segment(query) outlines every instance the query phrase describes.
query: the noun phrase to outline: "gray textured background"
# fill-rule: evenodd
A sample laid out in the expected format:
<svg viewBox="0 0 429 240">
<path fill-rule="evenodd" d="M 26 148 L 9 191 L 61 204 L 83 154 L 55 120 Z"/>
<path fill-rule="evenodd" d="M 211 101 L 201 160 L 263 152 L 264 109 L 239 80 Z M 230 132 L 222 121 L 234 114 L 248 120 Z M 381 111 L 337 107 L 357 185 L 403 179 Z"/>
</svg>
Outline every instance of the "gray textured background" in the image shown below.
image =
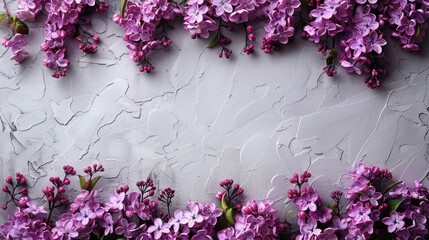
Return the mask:
<svg viewBox="0 0 429 240">
<path fill-rule="evenodd" d="M 259 51 L 253 56 L 240 55 L 244 37 L 240 31 L 232 34 L 234 57 L 229 60 L 217 58 L 217 50 L 205 48 L 207 41 L 192 40 L 178 24 L 170 34 L 175 43 L 167 50 L 159 50 L 152 59 L 157 68 L 151 75 L 142 74 L 126 54 L 127 50 L 121 38 L 123 30 L 110 20 L 115 7 L 113 3 L 110 12 L 94 19 L 94 30 L 100 34 L 102 41 L 96 54 L 85 56 L 75 47 L 70 48 L 71 68 L 67 78 L 55 79 L 50 77 L 51 71 L 41 65 L 44 54 L 37 49 L 43 40 L 43 16 L 31 27 L 30 48 L 31 56 L 19 66 L 8 60 L 10 52 L 0 48 L 0 175 L 1 179 L 17 171 L 27 175 L 32 186 L 31 196 L 38 198 L 42 197 L 41 188 L 47 184 L 49 176 L 60 173 L 64 164 L 74 165 L 80 172 L 88 164 L 101 163 L 107 168 L 100 185 L 104 193 L 110 192 L 119 184 L 132 183 L 149 175 L 153 177 L 160 188 L 170 186 L 177 190 L 175 205 L 182 208 L 189 198 L 204 201 L 213 200 L 218 181 L 227 178 L 234 178 L 246 187 L 246 197 L 258 199 L 268 198 L 277 202 L 276 207 L 284 213 L 292 207 L 285 203 L 289 185 L 288 178 L 293 172 L 312 171 L 314 184 L 324 196 L 346 182 L 345 173 L 359 161 L 391 169 L 396 177 L 411 183 L 415 179 L 423 180 L 428 172 L 428 135 L 429 45 L 421 56 L 401 52 L 396 44 L 390 44 L 390 77 L 379 90 L 369 90 L 362 81 L 362 77 L 347 75 L 341 68 L 336 78 L 329 78 L 322 74 L 323 58 L 316 50 L 316 45 L 298 39 L 283 50 L 267 55 Z M 72 185 L 77 188 L 77 177 Z"/>
</svg>

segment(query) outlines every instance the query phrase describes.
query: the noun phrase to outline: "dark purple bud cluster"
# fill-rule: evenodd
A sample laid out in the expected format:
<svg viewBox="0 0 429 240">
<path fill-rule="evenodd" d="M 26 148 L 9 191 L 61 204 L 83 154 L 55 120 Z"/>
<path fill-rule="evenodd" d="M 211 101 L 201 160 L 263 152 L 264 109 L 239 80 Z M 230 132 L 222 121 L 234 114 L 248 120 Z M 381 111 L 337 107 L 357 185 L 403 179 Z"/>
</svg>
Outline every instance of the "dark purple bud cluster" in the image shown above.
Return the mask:
<svg viewBox="0 0 429 240">
<path fill-rule="evenodd" d="M 136 184 L 136 185 L 139 189 L 141 193 L 141 200 L 147 199 L 149 197 L 153 196 L 155 192 L 156 188 L 154 185 L 153 180 L 149 177 L 147 177 L 146 181 L 138 181 Z"/>
<path fill-rule="evenodd" d="M 15 180 L 13 180 L 12 176 L 9 176 L 5 178 L 6 185 L 2 186 L 2 191 L 8 195 L 9 199 L 2 205 L 2 210 L 6 210 L 9 203 L 12 202 L 17 206 L 20 199 L 28 195 L 27 182 L 26 177 L 22 174 L 18 172 L 15 175 Z"/>
</svg>

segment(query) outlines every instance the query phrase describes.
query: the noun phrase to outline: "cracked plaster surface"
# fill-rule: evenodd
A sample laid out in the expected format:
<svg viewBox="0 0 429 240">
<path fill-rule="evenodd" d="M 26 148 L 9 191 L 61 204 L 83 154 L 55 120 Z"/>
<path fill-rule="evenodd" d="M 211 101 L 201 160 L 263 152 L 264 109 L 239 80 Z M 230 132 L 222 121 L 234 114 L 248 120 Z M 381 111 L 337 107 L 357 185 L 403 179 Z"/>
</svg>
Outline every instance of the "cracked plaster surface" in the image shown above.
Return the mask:
<svg viewBox="0 0 429 240">
<path fill-rule="evenodd" d="M 149 75 L 140 73 L 135 65 L 128 57 L 125 45 L 121 38 L 121 29 L 106 17 L 113 15 L 113 9 L 106 15 L 97 17 L 93 22 L 95 31 L 102 36 L 97 54 L 85 56 L 79 51 L 70 51 L 71 70 L 64 79 L 52 79 L 49 70 L 42 66 L 43 53 L 38 51 L 43 31 L 42 21 L 32 24 L 29 49 L 32 54 L 23 64 L 18 65 L 8 60 L 9 53 L 1 49 L 0 67 L 0 175 L 2 179 L 17 171 L 28 174 L 32 197 L 41 198 L 41 188 L 48 183 L 48 177 L 60 173 L 64 164 L 72 165 L 80 171 L 88 164 L 101 163 L 107 168 L 100 183 L 102 194 L 106 195 L 119 184 L 132 183 L 149 175 L 154 178 L 159 189 L 169 186 L 177 190 L 175 205 L 182 208 L 188 199 L 211 201 L 220 181 L 225 178 L 233 178 L 245 186 L 247 198 L 273 200 L 282 215 L 292 207 L 287 200 L 288 178 L 293 172 L 312 171 L 312 182 L 324 196 L 347 183 L 346 172 L 359 161 L 388 168 L 398 177 L 410 183 L 416 178 L 427 183 L 429 146 L 429 45 L 419 57 L 402 52 L 394 43 L 388 49 L 391 58 L 389 64 L 390 76 L 379 90 L 370 90 L 362 82 L 361 77 L 348 75 L 341 68 L 337 77 L 329 78 L 322 74 L 323 59 L 317 52 L 313 44 L 298 40 L 279 52 L 269 55 L 260 52 L 250 57 L 236 53 L 231 60 L 219 59 L 216 50 L 205 48 L 207 41 L 192 40 L 178 24 L 170 34 L 175 43 L 167 50 L 158 50 L 152 60 L 158 69 Z M 232 49 L 242 49 L 239 34 L 233 37 Z M 72 187 L 78 188 L 76 178 Z"/>
</svg>

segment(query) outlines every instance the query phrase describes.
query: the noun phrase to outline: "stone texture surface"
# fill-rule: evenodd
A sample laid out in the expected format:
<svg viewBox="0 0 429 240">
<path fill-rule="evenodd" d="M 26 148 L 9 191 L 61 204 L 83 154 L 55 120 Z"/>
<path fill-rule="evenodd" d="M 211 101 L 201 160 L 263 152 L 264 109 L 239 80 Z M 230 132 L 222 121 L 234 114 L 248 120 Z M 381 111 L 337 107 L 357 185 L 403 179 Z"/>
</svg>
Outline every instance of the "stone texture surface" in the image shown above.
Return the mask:
<svg viewBox="0 0 429 240">
<path fill-rule="evenodd" d="M 102 41 L 96 54 L 85 56 L 74 48 L 69 52 L 72 62 L 68 76 L 61 79 L 50 78 L 50 71 L 42 66 L 43 53 L 37 50 L 42 41 L 43 19 L 32 25 L 29 50 L 32 54 L 21 66 L 8 61 L 9 53 L 4 48 L 0 49 L 0 178 L 18 171 L 28 175 L 34 197 L 42 198 L 41 189 L 48 181 L 48 177 L 60 173 L 64 164 L 74 165 L 78 170 L 91 163 L 102 163 L 107 169 L 101 181 L 102 192 L 110 192 L 119 184 L 132 183 L 149 175 L 154 178 L 159 188 L 170 186 L 177 190 L 176 206 L 183 206 L 189 198 L 203 201 L 212 200 L 220 179 L 233 178 L 244 185 L 247 197 L 257 199 L 270 198 L 284 214 L 291 207 L 287 201 L 288 178 L 293 172 L 312 171 L 312 182 L 326 196 L 330 191 L 342 186 L 348 181 L 344 177 L 347 171 L 359 161 L 389 168 L 398 177 L 410 183 L 415 179 L 428 182 L 429 104 L 429 45 L 421 56 L 401 52 L 395 44 L 389 47 L 390 57 L 390 76 L 381 89 L 370 90 L 362 82 L 360 77 L 348 75 L 341 69 L 335 78 L 329 78 L 322 74 L 323 57 L 317 53 L 313 44 L 299 40 L 280 51 L 270 55 L 260 52 L 250 57 L 237 53 L 242 46 L 240 31 L 232 36 L 234 57 L 229 60 L 217 58 L 217 50 L 205 48 L 207 41 L 190 39 L 178 23 L 170 35 L 176 44 L 165 50 L 161 50 L 151 59 L 158 69 L 149 75 L 141 74 L 126 54 L 127 50 L 121 38 L 121 29 L 110 20 L 113 8 L 109 13 L 94 19 L 94 30 L 101 35 Z M 77 188 L 77 178 L 72 185 Z"/>
</svg>

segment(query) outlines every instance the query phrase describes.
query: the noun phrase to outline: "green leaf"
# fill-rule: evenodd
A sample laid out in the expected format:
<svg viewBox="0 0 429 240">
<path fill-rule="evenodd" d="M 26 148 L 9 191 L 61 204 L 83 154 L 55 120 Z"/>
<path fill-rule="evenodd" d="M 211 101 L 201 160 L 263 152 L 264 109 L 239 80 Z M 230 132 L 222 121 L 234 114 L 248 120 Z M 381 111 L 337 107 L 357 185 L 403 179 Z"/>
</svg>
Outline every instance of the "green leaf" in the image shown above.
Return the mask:
<svg viewBox="0 0 429 240">
<path fill-rule="evenodd" d="M 389 208 L 390 211 L 396 211 L 400 205 L 403 201 L 403 199 L 397 198 L 396 199 L 392 199 L 387 202 L 387 204 Z"/>
<path fill-rule="evenodd" d="M 121 0 L 120 5 L 120 14 L 123 19 L 125 17 L 125 13 L 127 2 L 129 0 Z"/>
<path fill-rule="evenodd" d="M 228 210 L 229 207 L 227 202 L 225 198 L 225 196 L 228 194 L 226 193 L 222 196 L 221 203 L 221 207 L 224 211 Z"/>
<path fill-rule="evenodd" d="M 79 180 L 81 189 L 86 189 L 87 185 L 86 187 L 86 180 L 84 176 L 79 175 L 78 178 L 79 176 Z"/>
<path fill-rule="evenodd" d="M 90 191 L 92 191 L 101 177 L 102 176 L 98 176 L 94 178 L 91 180 L 91 181 L 89 186 L 87 190 Z"/>
<path fill-rule="evenodd" d="M 0 13 L 0 24 L 1 24 L 6 20 L 8 19 L 8 15 L 6 13 L 2 13 L 1 15 Z"/>
<path fill-rule="evenodd" d="M 211 40 L 207 46 L 207 48 L 211 48 L 215 46 L 218 42 L 220 38 L 220 34 L 218 32 L 212 40 Z"/>
<path fill-rule="evenodd" d="M 388 186 L 383 193 L 384 194 L 388 193 L 389 191 L 398 185 L 404 183 L 401 181 L 397 182 L 396 182 Z"/>
<path fill-rule="evenodd" d="M 16 17 L 11 17 L 9 26 L 12 31 L 18 33 L 27 35 L 29 33 L 29 29 L 27 25 L 22 21 L 20 20 Z"/>
<path fill-rule="evenodd" d="M 231 208 L 227 210 L 226 213 L 226 218 L 228 221 L 229 222 L 232 224 L 236 223 L 235 222 L 234 217 L 234 210 L 235 209 Z"/>
</svg>

